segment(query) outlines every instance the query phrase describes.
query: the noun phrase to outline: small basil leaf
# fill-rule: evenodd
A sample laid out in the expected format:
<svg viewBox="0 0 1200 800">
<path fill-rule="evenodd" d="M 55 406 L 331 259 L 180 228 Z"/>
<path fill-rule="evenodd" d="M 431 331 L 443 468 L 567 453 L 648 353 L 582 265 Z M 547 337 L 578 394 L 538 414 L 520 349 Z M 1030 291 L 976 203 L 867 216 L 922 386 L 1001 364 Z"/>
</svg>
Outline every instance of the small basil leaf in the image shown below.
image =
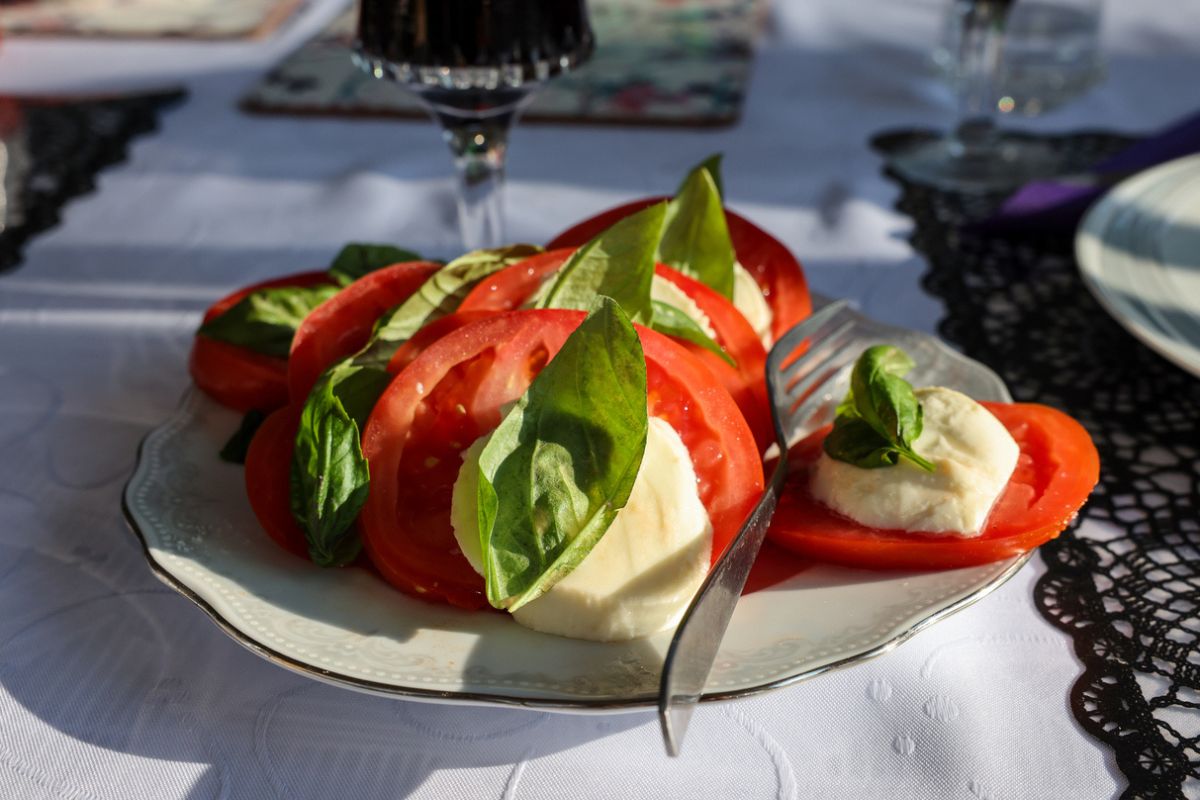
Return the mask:
<svg viewBox="0 0 1200 800">
<path fill-rule="evenodd" d="M 698 168 L 690 174 L 668 205 L 665 224 L 657 252 L 657 259 L 698 280 L 729 299 L 733 297 L 735 257 L 719 189 L 712 175 L 707 169 Z"/>
<path fill-rule="evenodd" d="M 648 429 L 646 367 L 640 341 L 628 317 L 613 300 L 602 296 L 591 313 L 536 378 L 499 425 L 480 455 L 477 499 L 481 549 L 489 603 L 512 611 L 539 597 L 576 567 L 606 532 L 629 497 L 643 457 Z"/>
<path fill-rule="evenodd" d="M 651 321 L 653 313 L 650 297 L 655 265 L 655 249 L 662 234 L 667 203 L 659 203 L 622 219 L 577 250 L 562 267 L 550 289 L 539 302 L 538 307 L 584 310 L 592 308 L 598 296 L 603 295 L 615 301 L 634 322 L 645 324 Z"/>
<path fill-rule="evenodd" d="M 336 286 L 320 285 L 303 287 L 277 287 L 259 290 L 248 295 L 228 310 L 201 326 L 197 332 L 201 335 L 243 347 L 264 355 L 286 358 L 295 332 L 307 314 L 338 291 Z"/>
<path fill-rule="evenodd" d="M 537 245 L 517 244 L 501 248 L 473 251 L 450 262 L 428 278 L 414 294 L 382 318 L 375 331 L 372 344 L 358 361 L 385 364 L 401 343 L 410 338 L 425 325 L 454 311 L 475 285 L 483 279 L 506 267 L 524 260 L 543 251 Z"/>
<path fill-rule="evenodd" d="M 891 466 L 898 462 L 899 454 L 890 443 L 861 418 L 839 418 L 823 444 L 824 451 L 832 458 L 850 463 L 861 468 L 877 468 Z"/>
<path fill-rule="evenodd" d="M 859 416 L 854 398 L 853 390 L 849 389 L 846 395 L 836 408 L 835 415 L 839 419 L 844 417 L 851 418 L 858 418 Z"/>
<path fill-rule="evenodd" d="M 837 409 L 834 428 L 824 444 L 825 451 L 830 457 L 865 468 L 892 466 L 902 456 L 926 471 L 934 471 L 937 466 L 915 452 L 913 446 L 923 430 L 923 411 L 910 384 L 902 377 L 914 367 L 912 359 L 898 348 L 888 345 L 878 345 L 867 349 L 856 362 L 852 371 L 850 391 Z"/>
<path fill-rule="evenodd" d="M 723 158 L 723 154 L 718 153 L 711 155 L 691 170 L 681 183 L 679 187 L 676 191 L 677 196 L 683 191 L 683 188 L 696 172 L 702 171 L 707 171 L 710 175 L 715 185 L 719 194 L 723 197 L 724 193 L 721 175 L 721 163 Z"/>
<path fill-rule="evenodd" d="M 913 368 L 913 361 L 898 348 L 888 345 L 878 345 L 867 349 L 856 362 L 851 377 L 851 389 L 858 414 L 889 441 L 902 446 L 910 446 L 920 434 L 921 422 L 919 407 L 911 385 L 901 377 Z"/>
<path fill-rule="evenodd" d="M 351 243 L 344 246 L 335 257 L 329 269 L 329 274 L 342 285 L 350 283 L 373 271 L 399 263 L 420 260 L 420 256 L 414 252 L 388 245 L 375 244 Z"/>
<path fill-rule="evenodd" d="M 260 410 L 252 409 L 245 414 L 237 430 L 229 439 L 219 452 L 219 457 L 226 462 L 237 464 L 244 464 L 250 443 L 266 415 Z"/>
<path fill-rule="evenodd" d="M 732 366 L 737 367 L 736 361 L 715 341 L 701 328 L 699 324 L 679 308 L 660 301 L 652 301 L 654 313 L 649 328 L 666 335 L 694 343 L 715 354 Z"/>
<path fill-rule="evenodd" d="M 304 531 L 313 561 L 321 566 L 341 566 L 356 556 L 359 546 L 346 544 L 348 539 L 357 541 L 352 526 L 366 498 L 370 479 L 368 465 L 361 449 L 360 431 L 375 402 L 393 377 L 383 369 L 357 366 L 346 359 L 325 372 L 314 387 L 302 410 L 291 469 L 290 497 L 293 514 Z"/>
</svg>

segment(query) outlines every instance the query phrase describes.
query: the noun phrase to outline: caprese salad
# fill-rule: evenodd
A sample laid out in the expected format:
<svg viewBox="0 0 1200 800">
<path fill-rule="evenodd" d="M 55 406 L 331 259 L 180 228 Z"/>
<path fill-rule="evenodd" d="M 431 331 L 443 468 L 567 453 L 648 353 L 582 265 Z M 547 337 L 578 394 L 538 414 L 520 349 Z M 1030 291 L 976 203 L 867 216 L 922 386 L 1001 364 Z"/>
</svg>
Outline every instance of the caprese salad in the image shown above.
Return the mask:
<svg viewBox="0 0 1200 800">
<path fill-rule="evenodd" d="M 639 200 L 582 222 L 543 248 L 527 244 L 470 253 L 443 265 L 388 246 L 348 245 L 328 269 L 255 284 L 210 307 L 196 336 L 189 368 L 200 390 L 247 416 L 221 456 L 244 463 L 248 499 L 266 534 L 292 554 L 329 568 L 364 562 L 406 594 L 467 609 L 503 610 L 518 623 L 550 634 L 609 641 L 643 636 L 672 627 L 763 491 L 762 456 L 771 432 L 764 378 L 765 348 L 812 309 L 801 265 L 778 241 L 723 206 L 717 159 L 692 169 L 673 197 Z M 1062 530 L 1095 483 L 1096 453 L 1076 422 L 1041 406 L 979 404 L 948 389 L 912 389 L 902 378 L 909 362 L 892 347 L 864 353 L 834 425 L 792 448 L 793 472 L 770 535 L 775 542 L 806 557 L 868 567 L 941 568 L 997 559 L 1034 546 Z"/>
</svg>

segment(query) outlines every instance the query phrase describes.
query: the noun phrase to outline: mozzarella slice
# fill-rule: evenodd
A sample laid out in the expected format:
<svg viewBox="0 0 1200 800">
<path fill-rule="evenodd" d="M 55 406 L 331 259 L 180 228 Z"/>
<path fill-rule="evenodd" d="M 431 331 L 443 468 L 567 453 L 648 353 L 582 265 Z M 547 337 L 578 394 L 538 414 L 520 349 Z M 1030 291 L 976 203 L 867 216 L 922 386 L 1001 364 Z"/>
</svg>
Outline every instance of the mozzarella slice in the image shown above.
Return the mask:
<svg viewBox="0 0 1200 800">
<path fill-rule="evenodd" d="M 810 486 L 814 498 L 843 515 L 870 527 L 969 537 L 980 536 L 992 507 L 1003 491 L 1017 463 L 1020 449 L 1006 429 L 988 410 L 964 394 L 946 388 L 928 387 L 914 392 L 923 409 L 923 432 L 914 445 L 915 452 L 936 464 L 937 470 L 931 474 L 903 459 L 893 467 L 865 469 L 831 458 L 822 451 L 813 471 Z"/>
<path fill-rule="evenodd" d="M 716 335 L 709 318 L 692 299 L 674 283 L 660 275 L 655 274 L 652 281 L 651 292 L 652 300 L 666 303 L 680 310 L 693 320 L 711 339 L 716 339 Z"/>
<path fill-rule="evenodd" d="M 772 333 L 773 313 L 758 283 L 753 277 L 738 261 L 734 263 L 734 273 L 733 303 L 748 321 L 767 349 L 771 347 L 774 341 Z"/>
<path fill-rule="evenodd" d="M 579 566 L 542 596 L 512 613 L 517 623 L 541 632 L 597 641 L 620 641 L 648 635 L 675 626 L 708 572 L 712 542 L 712 526 L 698 494 L 696 475 L 686 446 L 668 422 L 651 417 L 645 454 L 629 500 L 608 530 Z M 451 519 L 458 544 L 476 572 L 482 572 L 476 502 L 479 455 L 486 443 L 486 436 L 467 449 L 453 492 Z"/>
</svg>

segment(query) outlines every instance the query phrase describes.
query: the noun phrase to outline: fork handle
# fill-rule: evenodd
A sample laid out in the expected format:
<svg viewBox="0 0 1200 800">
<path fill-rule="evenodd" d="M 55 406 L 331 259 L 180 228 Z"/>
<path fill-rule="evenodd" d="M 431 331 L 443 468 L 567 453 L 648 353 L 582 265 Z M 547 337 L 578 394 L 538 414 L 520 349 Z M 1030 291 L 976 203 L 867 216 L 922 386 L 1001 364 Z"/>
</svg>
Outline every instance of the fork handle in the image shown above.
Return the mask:
<svg viewBox="0 0 1200 800">
<path fill-rule="evenodd" d="M 777 464 L 770 482 L 741 531 L 719 560 L 685 614 L 686 625 L 681 625 L 669 648 L 663 668 L 663 682 L 660 690 L 659 715 L 665 745 L 669 756 L 679 755 L 688 723 L 702 693 L 720 645 L 752 566 L 762 545 L 776 506 L 787 468 L 785 455 Z"/>
</svg>

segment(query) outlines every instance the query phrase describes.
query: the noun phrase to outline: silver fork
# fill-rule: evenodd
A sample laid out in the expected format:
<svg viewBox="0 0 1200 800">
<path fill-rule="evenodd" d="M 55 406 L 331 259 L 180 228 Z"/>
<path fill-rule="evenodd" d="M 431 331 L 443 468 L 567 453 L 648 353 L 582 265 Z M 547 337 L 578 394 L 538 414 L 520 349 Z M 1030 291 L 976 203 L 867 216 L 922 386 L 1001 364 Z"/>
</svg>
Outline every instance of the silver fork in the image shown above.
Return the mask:
<svg viewBox="0 0 1200 800">
<path fill-rule="evenodd" d="M 778 340 L 768 355 L 766 375 L 779 457 L 764 493 L 691 602 L 676 631 L 666 654 L 659 691 L 659 716 L 667 752 L 672 756 L 678 756 L 694 707 L 699 700 L 737 602 L 765 536 L 787 472 L 787 451 L 793 436 L 811 426 L 819 409 L 831 401 L 822 391 L 847 363 L 843 350 L 852 338 L 859 316 L 850 310 L 846 301 L 829 302 Z"/>
</svg>

